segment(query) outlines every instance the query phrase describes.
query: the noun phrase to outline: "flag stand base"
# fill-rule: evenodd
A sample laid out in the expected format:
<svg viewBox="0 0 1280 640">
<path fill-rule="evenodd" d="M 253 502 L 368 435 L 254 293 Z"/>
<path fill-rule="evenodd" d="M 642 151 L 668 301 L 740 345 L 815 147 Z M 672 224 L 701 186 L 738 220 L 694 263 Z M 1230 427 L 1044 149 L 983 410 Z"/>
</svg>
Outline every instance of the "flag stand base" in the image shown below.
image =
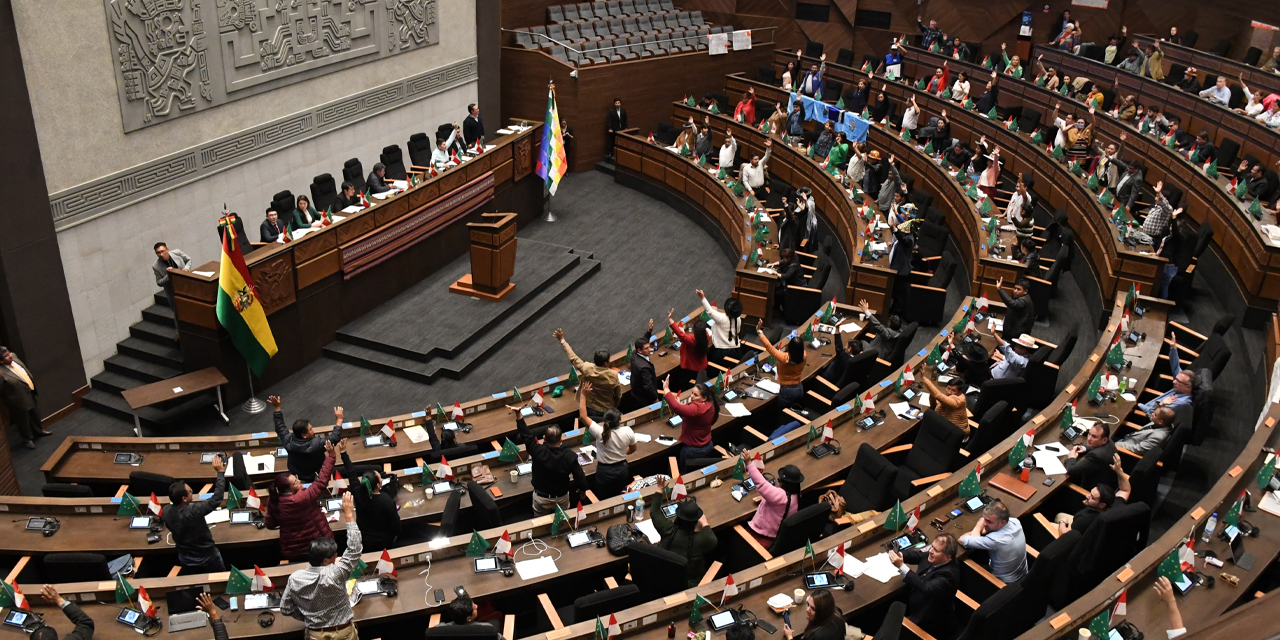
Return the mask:
<svg viewBox="0 0 1280 640">
<path fill-rule="evenodd" d="M 247 413 L 253 415 L 263 412 L 266 408 L 266 403 L 256 397 L 253 387 L 253 374 L 250 368 L 248 377 L 249 385 L 250 397 L 242 406 L 242 410 Z"/>
<path fill-rule="evenodd" d="M 541 221 L 551 223 L 556 222 L 559 218 L 548 208 L 545 214 L 541 219 Z"/>
</svg>

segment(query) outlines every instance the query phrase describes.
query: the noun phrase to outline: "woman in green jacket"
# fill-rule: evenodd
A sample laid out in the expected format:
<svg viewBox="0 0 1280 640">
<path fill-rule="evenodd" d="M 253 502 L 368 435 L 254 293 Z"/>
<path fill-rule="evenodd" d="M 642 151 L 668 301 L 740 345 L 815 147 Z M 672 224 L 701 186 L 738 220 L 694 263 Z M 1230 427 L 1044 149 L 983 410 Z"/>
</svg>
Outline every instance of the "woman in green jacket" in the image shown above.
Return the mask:
<svg viewBox="0 0 1280 640">
<path fill-rule="evenodd" d="M 303 229 L 321 226 L 322 220 L 321 216 L 311 204 L 308 196 L 304 195 L 298 195 L 296 202 L 296 207 L 293 213 L 292 229 Z"/>
</svg>

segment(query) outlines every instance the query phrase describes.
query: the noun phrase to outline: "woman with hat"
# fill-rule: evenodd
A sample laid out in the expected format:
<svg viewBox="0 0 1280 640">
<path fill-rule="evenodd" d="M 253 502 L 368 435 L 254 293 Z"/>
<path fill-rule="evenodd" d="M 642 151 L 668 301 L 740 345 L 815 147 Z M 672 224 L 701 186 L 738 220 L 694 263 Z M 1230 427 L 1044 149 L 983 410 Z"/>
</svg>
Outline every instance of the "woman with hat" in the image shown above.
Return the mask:
<svg viewBox="0 0 1280 640">
<path fill-rule="evenodd" d="M 702 289 L 696 289 L 695 292 L 707 314 L 711 318 L 710 325 L 712 344 L 709 354 L 710 361 L 723 365 L 726 357 L 737 359 L 741 352 L 742 304 L 738 299 L 732 297 L 726 300 L 723 312 L 708 301 Z"/>
<path fill-rule="evenodd" d="M 786 465 L 779 470 L 777 487 L 768 482 L 757 465 L 750 464 L 744 452 L 741 458 L 746 465 L 749 476 L 755 484 L 761 499 L 755 514 L 748 524 L 748 529 L 759 543 L 767 550 L 774 542 L 782 521 L 799 510 L 801 486 L 805 477 L 796 465 Z"/>
<path fill-rule="evenodd" d="M 659 475 L 658 484 L 664 489 L 650 511 L 654 526 L 662 538 L 658 546 L 663 549 L 684 556 L 688 561 L 686 569 L 687 584 L 691 587 L 696 586 L 706 572 L 706 556 L 717 548 L 718 544 L 717 536 L 694 498 L 684 499 L 677 508 L 674 519 L 668 518 L 663 512 L 662 507 L 666 500 L 667 493 L 666 488 L 670 479 Z"/>
</svg>

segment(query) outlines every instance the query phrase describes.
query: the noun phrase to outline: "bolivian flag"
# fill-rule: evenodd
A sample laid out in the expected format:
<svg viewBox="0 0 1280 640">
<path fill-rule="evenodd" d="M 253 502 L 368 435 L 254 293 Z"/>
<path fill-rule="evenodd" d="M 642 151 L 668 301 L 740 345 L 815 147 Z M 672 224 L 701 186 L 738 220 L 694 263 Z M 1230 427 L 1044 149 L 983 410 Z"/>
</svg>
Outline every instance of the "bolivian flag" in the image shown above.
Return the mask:
<svg viewBox="0 0 1280 640">
<path fill-rule="evenodd" d="M 223 247 L 220 266 L 219 289 L 216 305 L 216 312 L 219 322 L 229 333 L 235 346 L 245 359 L 254 375 L 261 376 L 270 359 L 278 350 L 267 321 L 266 315 L 233 230 L 229 228 L 227 233 L 223 234 Z"/>
</svg>

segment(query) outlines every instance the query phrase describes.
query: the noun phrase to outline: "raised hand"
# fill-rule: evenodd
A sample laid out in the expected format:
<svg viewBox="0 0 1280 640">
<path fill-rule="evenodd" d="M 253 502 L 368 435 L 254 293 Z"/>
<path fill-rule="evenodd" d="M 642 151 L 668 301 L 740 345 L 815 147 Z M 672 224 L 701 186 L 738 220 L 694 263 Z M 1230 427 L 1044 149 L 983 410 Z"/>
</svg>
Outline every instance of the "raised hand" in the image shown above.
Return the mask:
<svg viewBox="0 0 1280 640">
<path fill-rule="evenodd" d="M 563 341 L 564 339 L 564 334 L 562 329 L 558 328 L 553 331 L 553 337 L 558 340 Z"/>
<path fill-rule="evenodd" d="M 281 412 L 281 397 L 273 395 L 268 397 L 268 403 L 272 405 L 274 412 Z"/>
</svg>

